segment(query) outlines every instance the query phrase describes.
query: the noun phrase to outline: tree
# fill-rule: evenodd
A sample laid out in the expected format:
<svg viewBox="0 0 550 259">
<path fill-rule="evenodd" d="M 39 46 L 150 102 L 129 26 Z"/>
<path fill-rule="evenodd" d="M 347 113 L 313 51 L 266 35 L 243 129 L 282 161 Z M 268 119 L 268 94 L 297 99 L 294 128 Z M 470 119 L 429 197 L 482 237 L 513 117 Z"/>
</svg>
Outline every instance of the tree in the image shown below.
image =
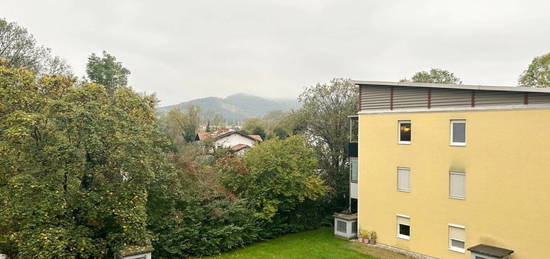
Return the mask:
<svg viewBox="0 0 550 259">
<path fill-rule="evenodd" d="M 281 127 L 276 127 L 273 131 L 273 135 L 281 139 L 283 139 L 289 137 L 289 134 Z"/>
<path fill-rule="evenodd" d="M 179 108 L 175 108 L 171 110 L 166 114 L 161 116 L 160 125 L 164 132 L 170 139 L 175 149 L 181 149 L 184 144 L 190 142 L 194 141 L 200 125 L 200 116 L 199 118 L 200 108 L 197 106 L 190 106 L 185 108 L 186 112 L 184 112 Z"/>
<path fill-rule="evenodd" d="M 265 139 L 266 135 L 264 122 L 260 119 L 256 118 L 250 118 L 245 121 L 242 128 L 247 134 L 254 135 L 258 135 L 262 137 L 262 139 Z"/>
<path fill-rule="evenodd" d="M 161 116 L 159 121 L 161 125 L 160 125 L 163 131 L 169 138 L 175 150 L 176 150 L 185 144 L 185 133 L 186 115 L 179 109 L 176 108 L 169 111 L 165 114 Z"/>
<path fill-rule="evenodd" d="M 224 128 L 225 126 L 225 117 L 224 119 L 223 115 L 217 114 L 215 115 L 214 115 L 211 121 L 212 126 L 216 129 Z"/>
<path fill-rule="evenodd" d="M 86 70 L 87 76 L 90 81 L 98 84 L 103 85 L 107 88 L 109 94 L 113 95 L 111 94 L 118 88 L 127 86 L 128 80 L 129 70 L 123 66 L 121 62 L 116 61 L 116 58 L 105 51 L 103 51 L 103 57 L 99 57 L 93 52 L 88 59 L 88 62 L 86 66 Z"/>
<path fill-rule="evenodd" d="M 187 110 L 185 123 L 184 124 L 184 139 L 188 142 L 193 142 L 200 126 L 200 121 L 201 123 L 199 112 L 200 114 L 200 107 L 198 106 L 190 106 L 185 109 Z"/>
<path fill-rule="evenodd" d="M 223 172 L 224 184 L 229 191 L 248 201 L 250 207 L 255 211 L 254 216 L 259 222 L 262 230 L 260 234 L 264 239 L 290 232 L 295 232 L 318 227 L 321 223 L 322 216 L 318 212 L 317 207 L 318 203 L 327 193 L 329 188 L 325 184 L 324 180 L 316 173 L 317 161 L 314 151 L 301 136 L 293 136 L 283 140 L 277 139 L 268 140 L 248 150 L 244 158 L 236 157 L 228 157 L 220 161 L 219 171 Z"/>
<path fill-rule="evenodd" d="M 114 252 L 127 245 L 147 245 L 151 239 L 146 227 L 146 212 L 147 188 L 155 173 L 163 167 L 166 142 L 158 130 L 154 108 L 156 101 L 153 97 L 140 95 L 127 88 L 117 90 L 109 97 L 104 86 L 93 84 L 77 85 L 74 79 L 61 76 L 50 76 L 36 77 L 34 73 L 23 69 L 0 67 L 0 162 L 0 205 L 0 248 L 12 258 L 98 258 L 111 257 Z"/>
<path fill-rule="evenodd" d="M 418 72 L 411 78 L 412 82 L 423 83 L 429 83 L 450 84 L 462 84 L 462 81 L 452 73 L 448 71 L 441 69 L 433 68 L 429 71 L 424 71 Z M 402 79 L 401 82 L 405 82 L 410 81 L 407 79 Z"/>
<path fill-rule="evenodd" d="M 531 87 L 550 87 L 550 53 L 534 58 L 528 68 L 524 71 L 520 77 L 518 82 L 520 86 Z"/>
<path fill-rule="evenodd" d="M 293 111 L 289 113 L 280 120 L 277 125 L 285 130 L 289 135 L 293 135 L 302 134 L 306 131 L 307 125 L 307 121 L 304 119 L 306 119 L 303 114 L 303 110 L 296 110 L 298 111 Z"/>
<path fill-rule="evenodd" d="M 347 162 L 346 148 L 348 144 L 349 121 L 348 116 L 357 113 L 357 101 L 358 89 L 350 80 L 344 79 L 334 79 L 326 84 L 319 84 L 306 88 L 304 92 L 300 95 L 299 99 L 303 106 L 295 115 L 306 124 L 305 135 L 316 151 L 320 169 L 324 172 L 327 184 L 333 188 L 335 196 L 333 196 L 335 209 L 344 209 L 347 205 L 347 198 L 349 194 L 349 166 Z"/>
<path fill-rule="evenodd" d="M 15 22 L 8 22 L 5 20 L 0 18 L 0 58 L 4 58 L 8 60 L 9 66 L 17 68 L 25 68 L 36 73 L 45 74 L 58 74 L 69 75 L 71 74 L 70 67 L 66 64 L 64 60 L 56 56 L 52 56 L 50 49 L 44 47 L 39 45 L 33 35 L 28 32 L 25 28 L 21 27 Z"/>
</svg>

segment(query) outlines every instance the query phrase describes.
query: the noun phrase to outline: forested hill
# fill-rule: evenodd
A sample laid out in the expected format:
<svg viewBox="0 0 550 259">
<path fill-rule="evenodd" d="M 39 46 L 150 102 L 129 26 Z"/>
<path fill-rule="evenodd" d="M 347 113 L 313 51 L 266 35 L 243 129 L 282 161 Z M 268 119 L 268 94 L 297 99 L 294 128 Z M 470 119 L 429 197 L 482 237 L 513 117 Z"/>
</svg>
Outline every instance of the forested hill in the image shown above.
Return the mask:
<svg viewBox="0 0 550 259">
<path fill-rule="evenodd" d="M 225 119 L 234 120 L 244 120 L 248 118 L 261 117 L 271 111 L 276 110 L 288 111 L 299 107 L 299 104 L 297 100 L 287 99 L 273 99 L 260 97 L 241 93 L 228 96 L 227 98 L 209 97 L 196 99 L 175 105 L 166 106 L 157 108 L 159 112 L 164 112 L 174 108 L 179 108 L 183 110 L 192 105 L 200 106 L 202 117 L 211 117 L 217 114 L 222 115 Z"/>
</svg>

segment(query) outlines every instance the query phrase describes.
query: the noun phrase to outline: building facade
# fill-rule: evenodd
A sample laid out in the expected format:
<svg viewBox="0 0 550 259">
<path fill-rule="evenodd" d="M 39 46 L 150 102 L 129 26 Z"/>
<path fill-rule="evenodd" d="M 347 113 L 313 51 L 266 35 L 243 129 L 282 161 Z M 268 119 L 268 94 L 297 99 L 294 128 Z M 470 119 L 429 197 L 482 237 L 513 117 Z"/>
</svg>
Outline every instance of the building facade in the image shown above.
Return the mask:
<svg viewBox="0 0 550 259">
<path fill-rule="evenodd" d="M 550 173 L 550 90 L 532 88 L 375 82 L 355 81 L 360 88 L 358 167 L 358 230 L 375 231 L 381 244 L 435 258 L 512 258 L 517 259 L 548 258 L 546 234 L 550 232 Z"/>
</svg>

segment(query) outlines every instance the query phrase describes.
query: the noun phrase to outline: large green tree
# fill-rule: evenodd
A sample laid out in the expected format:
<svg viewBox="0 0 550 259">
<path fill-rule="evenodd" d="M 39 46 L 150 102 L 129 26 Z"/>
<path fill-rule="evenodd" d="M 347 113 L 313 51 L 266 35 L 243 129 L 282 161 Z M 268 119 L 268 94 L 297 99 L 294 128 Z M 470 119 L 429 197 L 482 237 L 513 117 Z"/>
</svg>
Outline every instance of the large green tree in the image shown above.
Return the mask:
<svg viewBox="0 0 550 259">
<path fill-rule="evenodd" d="M 150 237 L 146 228 L 147 217 L 145 207 L 149 183 L 162 164 L 165 142 L 158 129 L 154 112 L 155 99 L 151 97 L 139 95 L 128 88 L 119 89 L 109 96 L 104 86 L 93 84 L 77 85 L 74 79 L 61 76 L 37 77 L 27 70 L 0 67 L 0 247 L 13 258 L 96 258 L 110 256 L 118 249 L 131 245 L 147 245 Z"/>
<path fill-rule="evenodd" d="M 88 79 L 92 82 L 105 86 L 110 94 L 111 94 L 118 88 L 127 86 L 128 82 L 128 76 L 131 72 L 123 66 L 121 62 L 117 61 L 115 56 L 111 55 L 104 50 L 101 57 L 93 53 L 92 53 L 88 59 L 88 62 L 86 66 L 86 71 Z"/>
<path fill-rule="evenodd" d="M 428 71 L 421 71 L 414 74 L 410 81 L 415 82 L 422 83 L 430 83 L 451 84 L 462 84 L 461 79 L 456 76 L 452 73 L 446 70 L 435 68 L 433 68 Z M 408 79 L 403 79 L 400 81 L 405 82 L 409 81 Z"/>
<path fill-rule="evenodd" d="M 317 167 L 317 160 L 315 152 L 301 136 L 292 136 L 283 140 L 279 139 L 268 140 L 248 150 L 243 160 L 238 157 L 225 159 L 220 162 L 220 169 L 223 173 L 225 186 L 232 192 L 248 201 L 249 205 L 255 212 L 254 216 L 258 220 L 262 230 L 260 236 L 267 238 L 286 233 L 299 231 L 320 226 L 322 216 L 317 209 L 318 203 L 327 193 L 329 189 L 324 180 L 316 173 Z"/>
<path fill-rule="evenodd" d="M 550 53 L 540 56 L 534 58 L 531 63 L 528 67 L 521 75 L 519 79 L 519 85 L 527 87 L 550 87 Z"/>
<path fill-rule="evenodd" d="M 47 74 L 63 74 L 68 75 L 71 73 L 70 68 L 61 57 L 52 56 L 50 49 L 40 45 L 38 43 L 34 36 L 25 29 L 14 22 L 9 22 L 0 18 L 0 58 L 5 58 L 11 67 L 23 67 L 36 73 Z"/>
<path fill-rule="evenodd" d="M 324 174 L 326 181 L 333 189 L 333 202 L 334 209 L 342 209 L 346 207 L 349 193 L 349 166 L 347 162 L 346 148 L 348 144 L 349 120 L 347 116 L 357 114 L 358 88 L 350 80 L 344 79 L 333 79 L 329 83 L 319 84 L 306 88 L 304 92 L 300 95 L 299 99 L 303 106 L 295 115 L 297 120 L 306 124 L 302 128 L 307 139 L 314 146 L 319 162 L 319 167 Z"/>
</svg>

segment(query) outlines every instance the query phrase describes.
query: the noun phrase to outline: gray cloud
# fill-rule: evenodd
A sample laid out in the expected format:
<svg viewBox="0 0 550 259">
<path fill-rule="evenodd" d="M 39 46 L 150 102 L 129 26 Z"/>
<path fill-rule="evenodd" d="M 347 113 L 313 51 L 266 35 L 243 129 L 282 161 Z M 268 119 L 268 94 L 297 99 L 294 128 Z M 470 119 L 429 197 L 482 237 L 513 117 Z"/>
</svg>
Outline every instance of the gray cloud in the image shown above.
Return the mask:
<svg viewBox="0 0 550 259">
<path fill-rule="evenodd" d="M 356 79 L 395 81 L 421 70 L 438 67 L 450 70 L 469 84 L 515 85 L 519 75 L 534 57 L 550 51 L 550 1 L 436 1 L 335 1 L 324 0 L 316 1 L 279 0 L 265 1 L 242 0 L 196 1 L 35 1 L 3 0 L 0 4 L 0 15 L 27 28 L 45 45 L 52 48 L 54 53 L 67 59 L 78 75 L 83 75 L 86 59 L 91 52 L 99 52 L 104 49 L 113 54 L 132 71 L 130 82 L 137 91 L 156 93 L 163 105 L 206 96 L 224 96 L 239 92 L 275 97 L 296 97 L 305 86 L 327 81 L 334 77 L 347 77 Z"/>
</svg>

